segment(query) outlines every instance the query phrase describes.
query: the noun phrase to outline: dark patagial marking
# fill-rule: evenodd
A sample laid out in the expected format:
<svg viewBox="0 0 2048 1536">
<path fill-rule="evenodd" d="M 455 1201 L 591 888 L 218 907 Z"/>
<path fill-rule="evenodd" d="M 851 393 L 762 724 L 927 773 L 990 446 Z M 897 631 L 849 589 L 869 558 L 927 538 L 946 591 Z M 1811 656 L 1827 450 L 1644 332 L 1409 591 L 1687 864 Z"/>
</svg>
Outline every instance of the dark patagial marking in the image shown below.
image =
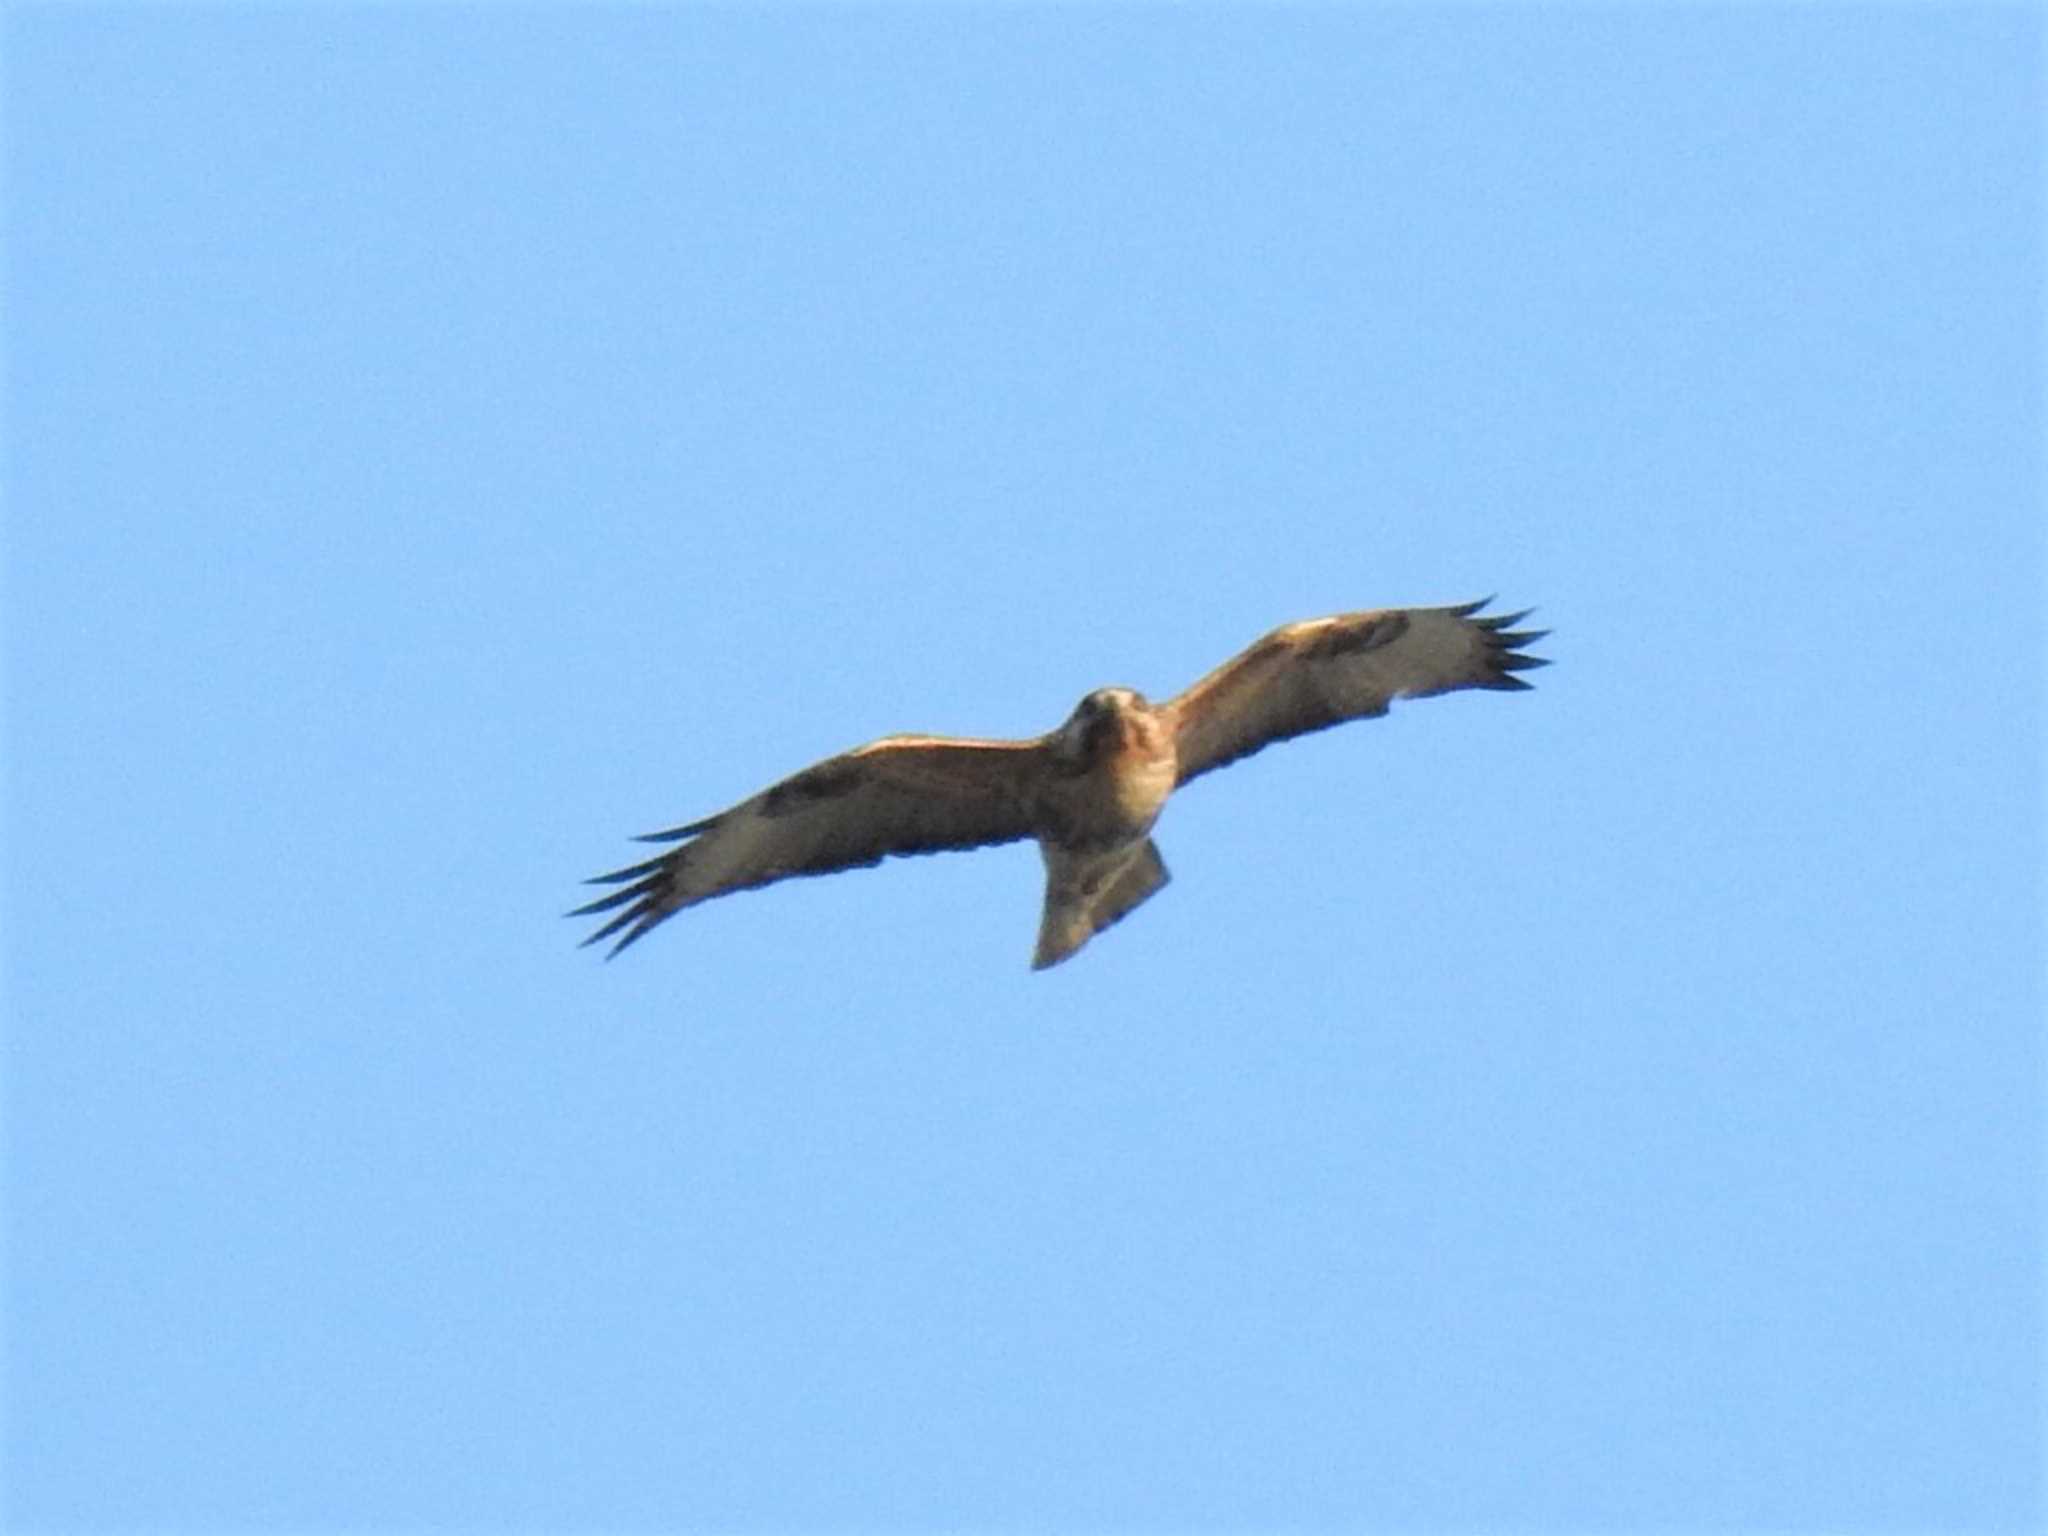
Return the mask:
<svg viewBox="0 0 2048 1536">
<path fill-rule="evenodd" d="M 819 801 L 835 798 L 857 788 L 864 776 L 861 766 L 850 763 L 827 763 L 799 774 L 774 786 L 764 794 L 761 804 L 762 815 L 772 818 L 782 816 Z"/>
<path fill-rule="evenodd" d="M 1409 622 L 1406 615 L 1397 612 L 1386 614 L 1377 621 L 1350 633 L 1339 626 L 1317 638 L 1306 650 L 1305 655 L 1318 659 L 1365 652 L 1379 648 L 1399 638 L 1408 628 Z"/>
</svg>

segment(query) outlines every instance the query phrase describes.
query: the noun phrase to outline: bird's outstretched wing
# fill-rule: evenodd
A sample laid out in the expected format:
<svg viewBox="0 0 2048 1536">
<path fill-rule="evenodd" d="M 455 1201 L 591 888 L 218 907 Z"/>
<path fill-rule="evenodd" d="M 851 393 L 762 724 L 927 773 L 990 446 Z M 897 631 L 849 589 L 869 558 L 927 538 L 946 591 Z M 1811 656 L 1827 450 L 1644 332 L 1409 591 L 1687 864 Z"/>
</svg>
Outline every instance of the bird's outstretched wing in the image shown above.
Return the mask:
<svg viewBox="0 0 2048 1536">
<path fill-rule="evenodd" d="M 1037 785 L 1046 751 L 1041 741 L 991 741 L 894 735 L 818 763 L 718 815 L 641 838 L 680 845 L 657 857 L 596 877 L 588 883 L 621 887 L 569 914 L 575 916 L 619 910 L 583 942 L 588 945 L 620 933 L 610 953 L 615 955 L 675 912 L 712 898 L 790 877 L 874 865 L 887 856 L 970 848 L 1020 839 L 1034 834 Z"/>
<path fill-rule="evenodd" d="M 1521 689 L 1530 685 L 1513 674 L 1548 663 L 1517 650 L 1549 632 L 1511 630 L 1530 610 L 1488 617 L 1476 616 L 1487 600 L 1458 606 L 1361 612 L 1289 624 L 1275 630 L 1189 688 L 1166 706 L 1175 735 L 1180 784 L 1279 741 L 1349 720 L 1384 714 L 1392 700 L 1466 688 Z"/>
</svg>

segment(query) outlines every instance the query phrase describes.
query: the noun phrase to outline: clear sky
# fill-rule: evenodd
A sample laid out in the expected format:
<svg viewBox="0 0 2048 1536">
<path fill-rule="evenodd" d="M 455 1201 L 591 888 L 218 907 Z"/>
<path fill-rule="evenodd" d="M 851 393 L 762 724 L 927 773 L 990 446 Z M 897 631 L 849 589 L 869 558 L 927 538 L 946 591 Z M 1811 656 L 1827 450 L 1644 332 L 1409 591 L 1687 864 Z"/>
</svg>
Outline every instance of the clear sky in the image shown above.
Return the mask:
<svg viewBox="0 0 2048 1536">
<path fill-rule="evenodd" d="M 5 1523 L 16 1531 L 793 1530 L 1936 1531 L 2040 1529 L 2043 1487 L 2043 11 L 2010 7 L 435 7 L 13 5 L 5 22 Z M 641 831 L 711 813 L 819 757 L 894 730 L 1033 735 L 1106 682 L 1168 695 L 1281 620 L 1493 593 L 1553 627 L 1535 693 L 1455 695 L 1275 750 L 1189 788 L 1158 828 L 1173 886 L 1065 967 L 1029 972 L 1041 874 L 1028 844 L 782 886 L 690 911 L 609 966 L 559 916 Z"/>
</svg>

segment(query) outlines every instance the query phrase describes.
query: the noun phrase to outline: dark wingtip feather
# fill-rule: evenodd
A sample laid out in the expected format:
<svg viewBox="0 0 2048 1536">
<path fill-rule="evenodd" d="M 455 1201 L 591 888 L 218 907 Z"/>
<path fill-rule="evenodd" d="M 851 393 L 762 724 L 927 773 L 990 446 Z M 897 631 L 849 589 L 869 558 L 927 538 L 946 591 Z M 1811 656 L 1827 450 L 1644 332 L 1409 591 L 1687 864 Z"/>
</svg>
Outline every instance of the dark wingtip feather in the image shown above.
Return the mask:
<svg viewBox="0 0 2048 1536">
<path fill-rule="evenodd" d="M 612 918 L 580 942 L 578 948 L 590 947 L 602 941 L 620 929 L 636 922 L 643 914 L 642 908 L 637 905 Z"/>
<path fill-rule="evenodd" d="M 1519 648 L 1543 639 L 1551 633 L 1548 629 L 1518 631 L 1510 628 L 1535 612 L 1534 608 L 1476 618 L 1470 617 L 1493 598 L 1454 610 L 1483 632 L 1495 674 L 1487 685 L 1504 690 L 1526 690 L 1533 685 L 1511 674 L 1551 665 L 1550 659 L 1526 655 Z"/>
<path fill-rule="evenodd" d="M 663 901 L 658 890 L 650 886 L 628 894 L 638 895 L 639 899 L 614 916 L 580 942 L 579 947 L 590 947 L 624 930 L 623 934 L 604 957 L 609 961 L 672 914 L 675 909 Z"/>
<path fill-rule="evenodd" d="M 691 823 L 654 832 L 635 835 L 634 840 L 648 843 L 675 842 L 698 834 L 711 828 L 719 818 L 715 816 Z"/>
<path fill-rule="evenodd" d="M 615 912 L 594 932 L 579 942 L 579 947 L 591 947 L 625 928 L 627 934 L 606 954 L 608 960 L 676 910 L 674 886 L 689 857 L 689 849 L 677 848 L 650 859 L 585 880 L 586 885 L 609 885 L 619 887 L 569 911 L 565 916 L 580 917 Z M 676 830 L 688 835 L 709 826 L 709 821 Z"/>
<path fill-rule="evenodd" d="M 661 921 L 668 914 L 658 913 L 644 915 L 642 920 L 623 935 L 604 956 L 607 963 L 616 958 L 628 947 L 636 942 Z"/>
<path fill-rule="evenodd" d="M 635 887 L 615 891 L 569 911 L 565 916 L 573 917 L 590 915 L 609 910 L 645 894 L 644 888 Z"/>
<path fill-rule="evenodd" d="M 588 878 L 581 883 L 588 885 L 617 884 L 636 879 L 660 869 L 672 855 L 665 854 L 643 862 Z"/>
</svg>

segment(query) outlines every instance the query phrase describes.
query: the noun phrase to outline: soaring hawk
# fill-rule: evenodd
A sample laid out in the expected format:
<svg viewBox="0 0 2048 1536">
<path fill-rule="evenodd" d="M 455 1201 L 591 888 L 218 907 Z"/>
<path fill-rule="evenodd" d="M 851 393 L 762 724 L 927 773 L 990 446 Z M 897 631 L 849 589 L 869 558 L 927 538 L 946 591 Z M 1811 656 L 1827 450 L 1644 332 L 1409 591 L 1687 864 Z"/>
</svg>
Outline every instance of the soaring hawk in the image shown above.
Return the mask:
<svg viewBox="0 0 2048 1536">
<path fill-rule="evenodd" d="M 1163 887 L 1170 877 L 1149 834 L 1170 793 L 1191 779 L 1279 741 L 1349 720 L 1383 715 L 1393 700 L 1469 688 L 1512 690 L 1530 686 L 1515 674 L 1547 663 L 1517 649 L 1549 632 L 1512 630 L 1528 611 L 1481 618 L 1485 601 L 1454 606 L 1361 612 L 1289 624 L 1275 630 L 1168 702 L 1156 706 L 1128 687 L 1090 692 L 1061 726 L 1038 738 L 999 741 L 896 734 L 822 761 L 717 815 L 643 837 L 675 848 L 587 882 L 620 887 L 569 915 L 615 912 L 585 943 L 617 935 L 613 956 L 676 912 L 707 900 L 792 877 L 874 865 L 887 856 L 970 848 L 1033 838 L 1042 852 L 1048 879 L 1033 968 L 1056 965 Z"/>
</svg>

